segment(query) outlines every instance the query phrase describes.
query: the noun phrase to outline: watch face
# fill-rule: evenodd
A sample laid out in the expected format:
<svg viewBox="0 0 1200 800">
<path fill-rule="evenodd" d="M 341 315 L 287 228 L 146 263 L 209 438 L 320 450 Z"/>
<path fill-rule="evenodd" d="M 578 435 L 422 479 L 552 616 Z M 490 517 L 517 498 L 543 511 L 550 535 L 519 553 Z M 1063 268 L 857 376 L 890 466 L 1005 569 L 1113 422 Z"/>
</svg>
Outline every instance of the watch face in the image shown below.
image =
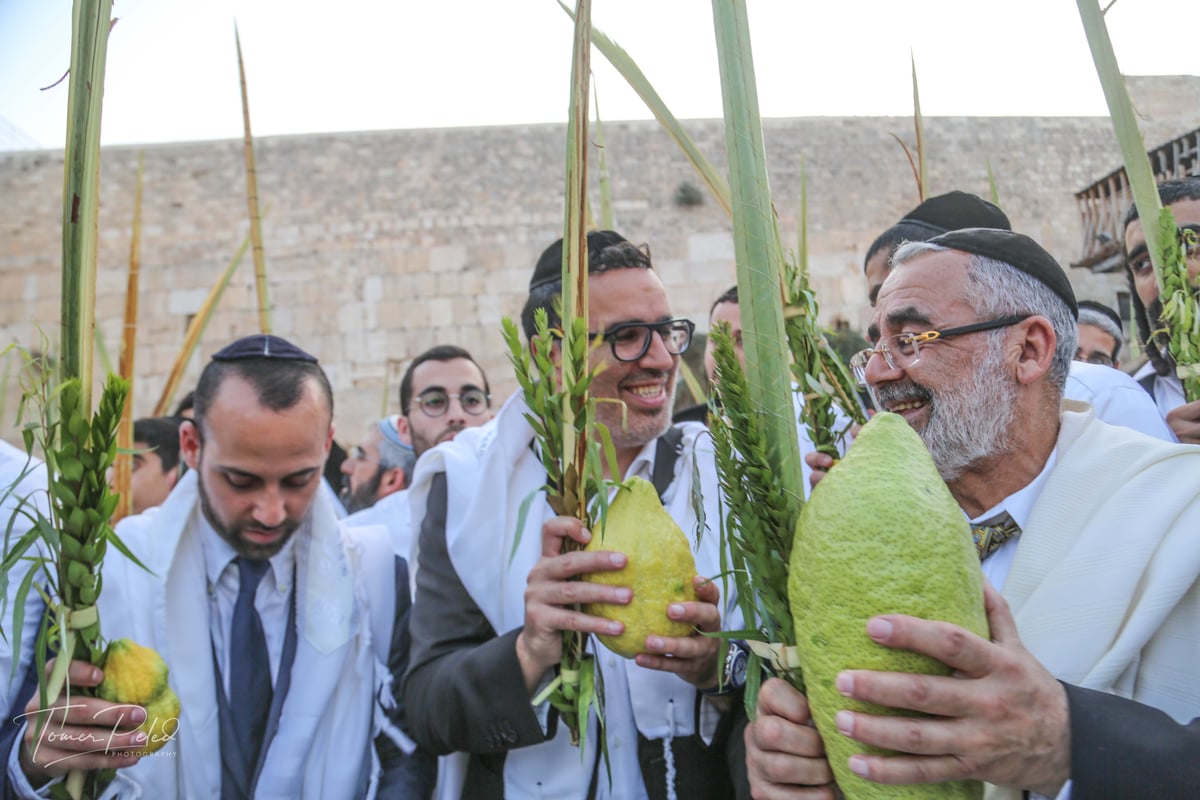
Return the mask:
<svg viewBox="0 0 1200 800">
<path fill-rule="evenodd" d="M 748 659 L 748 653 L 740 647 L 731 647 L 727 660 L 727 679 L 730 686 L 734 688 L 742 688 L 746 682 Z"/>
</svg>

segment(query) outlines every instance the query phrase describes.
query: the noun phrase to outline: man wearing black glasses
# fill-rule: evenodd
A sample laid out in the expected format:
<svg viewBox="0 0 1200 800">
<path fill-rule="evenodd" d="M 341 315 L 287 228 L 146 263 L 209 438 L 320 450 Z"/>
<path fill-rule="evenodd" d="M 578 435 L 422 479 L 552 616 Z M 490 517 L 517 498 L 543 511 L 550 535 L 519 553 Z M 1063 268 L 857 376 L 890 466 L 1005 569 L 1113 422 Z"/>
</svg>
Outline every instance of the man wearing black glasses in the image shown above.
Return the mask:
<svg viewBox="0 0 1200 800">
<path fill-rule="evenodd" d="M 417 356 L 407 368 L 400 385 L 401 415 L 397 422 L 397 428 L 402 438 L 410 440 L 418 458 L 426 451 L 442 442 L 451 440 L 460 430 L 481 425 L 491 419 L 490 388 L 482 369 L 465 349 L 452 345 L 438 345 Z"/>
<path fill-rule="evenodd" d="M 862 634 L 880 645 L 922 652 L 957 670 L 948 678 L 849 670 L 837 676 L 838 691 L 852 699 L 919 712 L 908 718 L 843 711 L 837 715 L 839 734 L 907 756 L 860 755 L 850 758 L 849 769 L 871 781 L 899 784 L 973 778 L 1008 788 L 996 798 L 1020 798 L 1020 790 L 1059 798 L 1198 797 L 1197 737 L 1179 724 L 1200 716 L 1200 553 L 1195 540 L 1200 527 L 1200 448 L 1163 441 L 1100 421 L 1088 405 L 1061 398 L 1076 348 L 1076 301 L 1066 274 L 1050 255 L 1030 238 L 1004 230 L 965 229 L 901 247 L 893 257 L 894 271 L 882 284 L 868 338 L 875 344 L 853 359 L 882 409 L 902 415 L 919 434 L 956 501 L 992 548 L 980 547 L 983 574 L 1001 591 L 987 590 L 990 641 L 948 624 L 889 614 L 870 619 Z M 763 719 L 793 726 L 808 745 L 792 750 L 796 772 L 827 780 L 811 735 L 799 729 L 808 712 L 801 699 L 773 681 L 760 697 L 760 714 L 747 737 L 752 783 L 765 792 Z M 1137 731 L 1096 724 L 1122 707 Z M 1141 703 L 1107 704 L 1096 702 L 1108 692 Z M 1162 746 L 1141 749 L 1128 743 L 1157 737 Z"/>
<path fill-rule="evenodd" d="M 435 753 L 460 752 L 458 766 L 445 762 L 441 782 L 448 796 L 470 798 L 552 797 L 561 800 L 686 797 L 696 800 L 734 797 L 722 744 L 730 721 L 728 685 L 718 685 L 718 639 L 709 637 L 647 637 L 644 651 L 627 661 L 602 648 L 595 654 L 604 692 L 607 762 L 602 757 L 594 718 L 581 748 L 573 745 L 549 702 L 531 702 L 556 677 L 564 630 L 617 634 L 621 625 L 571 609 L 572 602 L 625 604 L 630 601 L 631 589 L 572 580 L 582 574 L 623 569 L 625 555 L 600 551 L 561 553 L 562 538 L 588 539 L 576 521 L 554 516 L 542 490 L 547 480 L 522 394 L 516 394 L 499 411 L 492 425 L 465 432 L 421 458 L 411 492 L 414 521 L 421 520 L 416 560 L 416 593 L 411 626 L 413 649 L 403 694 L 415 740 Z M 602 367 L 588 389 L 597 403 L 597 418 L 611 433 L 618 480 L 635 475 L 653 482 L 667 511 L 692 540 L 698 576 L 720 574 L 718 489 L 710 442 L 701 423 L 670 424 L 679 356 L 690 347 L 694 324 L 673 315 L 664 285 L 650 265 L 649 252 L 609 230 L 588 234 L 589 330 L 595 338 L 591 364 Z M 562 241 L 544 251 L 534 272 L 522 320 L 527 337 L 533 339 L 535 311 L 546 310 L 551 328 L 561 325 L 555 306 L 561 291 Z M 718 631 L 733 604 L 716 583 L 695 579 L 697 600 L 661 609 L 663 615 L 701 631 Z"/>
</svg>

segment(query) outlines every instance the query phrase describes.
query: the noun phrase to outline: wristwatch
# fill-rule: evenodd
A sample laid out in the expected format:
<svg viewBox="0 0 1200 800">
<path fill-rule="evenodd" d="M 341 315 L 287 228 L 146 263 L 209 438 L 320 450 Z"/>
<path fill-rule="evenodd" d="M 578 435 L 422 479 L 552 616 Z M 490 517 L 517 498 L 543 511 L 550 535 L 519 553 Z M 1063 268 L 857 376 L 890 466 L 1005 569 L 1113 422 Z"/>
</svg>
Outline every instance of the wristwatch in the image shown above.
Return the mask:
<svg viewBox="0 0 1200 800">
<path fill-rule="evenodd" d="M 738 640 L 730 640 L 721 675 L 722 681 L 715 688 L 700 690 L 704 696 L 722 696 L 730 694 L 743 688 L 746 682 L 749 653 L 748 647 L 742 642 Z"/>
</svg>

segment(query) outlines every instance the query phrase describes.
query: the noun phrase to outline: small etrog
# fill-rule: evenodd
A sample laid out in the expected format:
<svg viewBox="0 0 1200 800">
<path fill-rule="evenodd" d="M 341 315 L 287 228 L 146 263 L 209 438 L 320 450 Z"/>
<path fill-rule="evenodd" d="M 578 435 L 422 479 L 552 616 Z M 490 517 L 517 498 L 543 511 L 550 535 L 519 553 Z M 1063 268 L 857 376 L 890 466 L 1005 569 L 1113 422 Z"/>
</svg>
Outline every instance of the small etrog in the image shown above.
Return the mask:
<svg viewBox="0 0 1200 800">
<path fill-rule="evenodd" d="M 147 736 L 147 741 L 139 752 L 144 755 L 157 751 L 173 738 L 178 730 L 181 707 L 179 699 L 168 683 L 169 672 L 166 664 L 157 652 L 127 639 L 117 639 L 109 643 L 102 668 L 104 677 L 97 689 L 97 695 L 106 701 L 141 706 L 147 711 L 147 719 L 137 728 Z"/>
<path fill-rule="evenodd" d="M 951 622 L 986 637 L 988 632 L 983 599 L 982 574 L 966 518 L 938 473 L 923 442 L 901 416 L 880 412 L 863 428 L 844 459 L 830 470 L 814 489 L 799 518 L 790 561 L 789 596 L 801 664 L 810 706 L 838 784 L 849 800 L 954 800 L 983 797 L 981 782 L 958 782 L 927 786 L 887 786 L 862 780 L 847 768 L 850 755 L 873 750 L 838 733 L 833 718 L 842 709 L 909 716 L 914 713 L 860 703 L 843 697 L 835 687 L 836 674 L 847 668 L 949 675 L 949 668 L 931 658 L 874 644 L 864 631 L 867 620 L 879 614 L 896 613 Z"/>
<path fill-rule="evenodd" d="M 692 633 L 691 625 L 671 620 L 666 614 L 669 604 L 696 600 L 693 579 L 696 574 L 695 563 L 687 537 L 664 508 L 653 485 L 644 479 L 633 477 L 622 483 L 608 510 L 606 524 L 601 532 L 593 532 L 593 537 L 585 549 L 591 551 L 614 551 L 624 553 L 628 559 L 626 567 L 619 571 L 587 574 L 582 579 L 595 583 L 631 587 L 633 595 L 629 605 L 591 604 L 584 606 L 584 613 L 624 623 L 624 632 L 616 636 L 597 636 L 612 651 L 629 659 L 645 649 L 646 636 L 685 637 Z"/>
</svg>

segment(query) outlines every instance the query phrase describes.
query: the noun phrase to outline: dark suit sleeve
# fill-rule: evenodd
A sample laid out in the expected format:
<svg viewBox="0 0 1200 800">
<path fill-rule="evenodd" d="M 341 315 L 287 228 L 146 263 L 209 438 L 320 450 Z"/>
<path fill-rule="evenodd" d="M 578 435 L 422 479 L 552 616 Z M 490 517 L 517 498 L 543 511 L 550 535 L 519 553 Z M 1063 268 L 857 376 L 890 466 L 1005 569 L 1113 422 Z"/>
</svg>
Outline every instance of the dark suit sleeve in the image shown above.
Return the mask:
<svg viewBox="0 0 1200 800">
<path fill-rule="evenodd" d="M 1134 701 L 1109 694 L 1063 684 L 1067 692 L 1071 726 L 1072 800 L 1115 800 L 1127 798 L 1155 798 L 1165 800 L 1200 797 L 1200 718 L 1187 725 L 1180 724 L 1161 711 Z"/>
<path fill-rule="evenodd" d="M 420 530 L 416 596 L 410 615 L 411 654 L 402 692 L 411 735 L 423 747 L 437 755 L 457 751 L 479 754 L 495 754 L 546 740 L 533 708 L 517 656 L 515 644 L 520 628 L 499 637 L 470 596 L 450 561 L 445 536 L 447 489 L 445 474 L 434 476 Z"/>
<path fill-rule="evenodd" d="M 382 800 L 422 800 L 431 797 L 436 780 L 437 761 L 435 756 L 419 747 L 412 754 L 406 754 L 385 734 L 380 734 L 375 741 L 382 771 L 376 796 Z M 389 713 L 390 721 L 410 736 L 400 686 L 410 653 L 409 619 L 411 608 L 407 562 L 402 557 L 395 557 L 396 613 L 389 653 L 389 670 L 393 678 L 393 688 L 396 704 Z"/>
</svg>

